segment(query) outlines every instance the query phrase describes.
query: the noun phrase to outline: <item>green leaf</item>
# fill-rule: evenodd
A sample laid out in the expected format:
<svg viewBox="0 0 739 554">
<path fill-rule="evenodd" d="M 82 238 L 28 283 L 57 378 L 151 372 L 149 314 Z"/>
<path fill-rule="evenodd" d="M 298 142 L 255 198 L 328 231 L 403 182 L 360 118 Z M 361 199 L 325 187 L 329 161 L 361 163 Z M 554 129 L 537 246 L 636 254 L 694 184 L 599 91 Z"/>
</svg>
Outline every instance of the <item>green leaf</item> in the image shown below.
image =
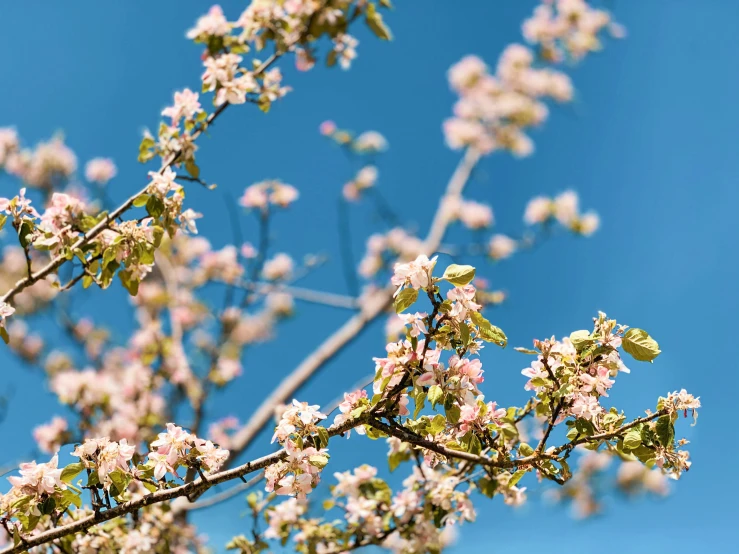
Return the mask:
<svg viewBox="0 0 739 554">
<path fill-rule="evenodd" d="M 133 202 L 133 206 L 138 207 L 142 207 L 146 205 L 148 201 L 149 197 L 149 195 L 145 194 L 140 194 Z"/>
<path fill-rule="evenodd" d="M 675 434 L 674 427 L 670 416 L 666 415 L 657 419 L 655 432 L 656 430 L 657 437 L 660 443 L 664 447 L 671 447 L 673 443 Z"/>
<path fill-rule="evenodd" d="M 393 452 L 388 458 L 388 463 L 389 469 L 392 473 L 400 464 L 400 463 L 406 460 L 407 456 L 404 452 Z"/>
<path fill-rule="evenodd" d="M 445 409 L 445 411 L 447 418 L 452 425 L 455 425 L 459 420 L 461 413 L 460 407 L 456 404 L 452 404 L 451 406 Z"/>
<path fill-rule="evenodd" d="M 131 296 L 136 296 L 138 292 L 139 282 L 138 280 L 132 277 L 132 274 L 129 270 L 119 271 L 118 276 L 124 288 L 128 291 Z"/>
<path fill-rule="evenodd" d="M 490 498 L 494 496 L 497 485 L 497 481 L 485 477 L 478 480 L 477 483 L 481 493 Z"/>
<path fill-rule="evenodd" d="M 86 468 L 82 462 L 76 462 L 68 465 L 63 469 L 60 477 L 62 481 L 67 483 L 71 483 L 74 478 Z"/>
<path fill-rule="evenodd" d="M 439 385 L 433 385 L 428 392 L 428 398 L 431 403 L 433 408 L 440 402 L 443 396 L 443 391 Z"/>
<path fill-rule="evenodd" d="M 570 334 L 570 340 L 574 347 L 579 351 L 583 350 L 586 347 L 595 343 L 595 339 L 591 337 L 591 333 L 586 330 L 580 330 L 574 332 Z"/>
<path fill-rule="evenodd" d="M 310 456 L 308 460 L 309 464 L 320 469 L 324 468 L 328 464 L 328 459 L 326 456 L 318 455 L 313 455 L 315 456 Z"/>
<path fill-rule="evenodd" d="M 165 207 L 163 201 L 158 197 L 154 195 L 150 195 L 146 203 L 146 207 L 147 213 L 155 219 L 160 217 L 164 211 Z"/>
<path fill-rule="evenodd" d="M 478 312 L 470 312 L 470 316 L 472 320 L 479 329 L 478 337 L 487 342 L 492 342 L 504 348 L 507 344 L 507 337 L 501 329 L 493 325 Z"/>
<path fill-rule="evenodd" d="M 320 444 L 320 448 L 325 448 L 328 444 L 329 440 L 329 436 L 328 432 L 325 428 L 321 427 L 318 428 L 318 433 Z"/>
<path fill-rule="evenodd" d="M 131 478 L 130 474 L 125 473 L 119 469 L 116 469 L 108 474 L 108 477 L 120 494 L 126 491 L 130 482 Z"/>
<path fill-rule="evenodd" d="M 512 487 L 516 485 L 520 480 L 527 472 L 526 470 L 517 470 L 511 477 L 508 482 L 508 487 Z"/>
<path fill-rule="evenodd" d="M 383 40 L 392 40 L 392 34 L 390 30 L 384 22 L 381 14 L 377 12 L 376 8 L 374 4 L 368 4 L 365 18 L 366 22 L 369 27 L 377 37 Z"/>
<path fill-rule="evenodd" d="M 624 335 L 622 343 L 623 349 L 635 359 L 639 361 L 646 361 L 651 362 L 659 355 L 661 351 L 657 342 L 649 336 L 647 332 L 641 329 L 635 328 L 630 328 Z"/>
<path fill-rule="evenodd" d="M 515 347 L 514 350 L 521 353 L 533 355 L 538 355 L 539 353 L 538 351 L 531 349 L 520 347 Z"/>
<path fill-rule="evenodd" d="M 35 226 L 33 221 L 29 219 L 23 219 L 18 234 L 19 239 L 20 243 L 23 248 L 27 248 L 31 243 L 28 239 L 29 234 L 33 233 Z"/>
<path fill-rule="evenodd" d="M 401 313 L 415 303 L 418 297 L 418 291 L 413 288 L 405 288 L 395 297 L 394 304 L 396 313 Z"/>
<path fill-rule="evenodd" d="M 625 448 L 629 450 L 633 450 L 639 447 L 642 443 L 642 439 L 640 429 L 633 428 L 628 431 L 624 437 L 623 442 Z"/>
<path fill-rule="evenodd" d="M 62 491 L 62 500 L 60 510 L 62 506 L 66 507 L 72 505 L 76 506 L 77 508 L 81 508 L 82 502 L 80 496 L 76 493 L 69 489 L 65 489 L 67 490 Z"/>
<path fill-rule="evenodd" d="M 415 397 L 415 407 L 413 419 L 417 419 L 420 412 L 424 407 L 427 394 L 423 392 L 418 392 Z"/>
<path fill-rule="evenodd" d="M 326 63 L 328 67 L 332 67 L 336 64 L 338 55 L 336 51 L 335 50 L 331 50 L 328 54 L 326 61 Z"/>
<path fill-rule="evenodd" d="M 185 162 L 185 167 L 188 172 L 193 178 L 198 179 L 200 174 L 200 170 L 197 164 L 191 158 Z"/>
<path fill-rule="evenodd" d="M 525 443 L 521 443 L 518 449 L 519 453 L 523 456 L 531 456 L 534 452 L 534 450 L 529 444 Z"/>
<path fill-rule="evenodd" d="M 460 335 L 460 339 L 463 345 L 463 346 L 467 346 L 470 341 L 470 332 L 469 328 L 466 323 L 462 322 L 459 326 Z"/>
<path fill-rule="evenodd" d="M 446 418 L 440 414 L 436 414 L 431 421 L 430 425 L 428 430 L 430 434 L 435 435 L 442 431 L 446 426 Z"/>
<path fill-rule="evenodd" d="M 0 214 L 0 230 L 2 230 L 7 221 L 8 217 L 8 216 L 4 214 Z"/>
<path fill-rule="evenodd" d="M 447 281 L 456 286 L 465 286 L 473 280 L 475 276 L 475 269 L 473 266 L 452 264 L 445 269 L 442 279 Z"/>
<path fill-rule="evenodd" d="M 49 496 L 47 499 L 40 504 L 40 510 L 42 514 L 46 515 L 50 515 L 55 511 L 56 505 L 56 501 L 53 496 Z"/>
<path fill-rule="evenodd" d="M 10 339 L 7 331 L 4 326 L 0 325 L 0 336 L 6 345 L 7 344 L 8 344 Z"/>
</svg>

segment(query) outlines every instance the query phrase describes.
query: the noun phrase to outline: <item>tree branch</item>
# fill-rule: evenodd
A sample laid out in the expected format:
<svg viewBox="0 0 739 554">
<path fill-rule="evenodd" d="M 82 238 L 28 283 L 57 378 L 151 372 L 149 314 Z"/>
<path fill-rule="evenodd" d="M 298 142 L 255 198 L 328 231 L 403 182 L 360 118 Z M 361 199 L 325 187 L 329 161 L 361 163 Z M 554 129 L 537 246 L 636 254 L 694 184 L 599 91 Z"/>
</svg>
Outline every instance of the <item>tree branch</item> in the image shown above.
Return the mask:
<svg viewBox="0 0 739 554">
<path fill-rule="evenodd" d="M 286 457 L 287 453 L 284 448 L 270 454 L 256 459 L 231 469 L 209 475 L 206 480 L 201 477 L 178 487 L 158 491 L 127 502 L 122 503 L 112 508 L 98 511 L 94 514 L 79 520 L 24 539 L 17 545 L 5 548 L 0 554 L 14 554 L 24 552 L 33 547 L 45 544 L 69 535 L 83 531 L 100 523 L 111 520 L 136 511 L 144 507 L 182 497 L 190 498 L 196 494 L 201 494 L 210 488 L 218 484 L 239 478 L 263 469 L 280 461 Z M 328 433 L 330 437 L 342 434 L 358 425 L 365 423 L 367 416 L 361 416 L 338 425 L 334 425 L 328 428 Z"/>
</svg>

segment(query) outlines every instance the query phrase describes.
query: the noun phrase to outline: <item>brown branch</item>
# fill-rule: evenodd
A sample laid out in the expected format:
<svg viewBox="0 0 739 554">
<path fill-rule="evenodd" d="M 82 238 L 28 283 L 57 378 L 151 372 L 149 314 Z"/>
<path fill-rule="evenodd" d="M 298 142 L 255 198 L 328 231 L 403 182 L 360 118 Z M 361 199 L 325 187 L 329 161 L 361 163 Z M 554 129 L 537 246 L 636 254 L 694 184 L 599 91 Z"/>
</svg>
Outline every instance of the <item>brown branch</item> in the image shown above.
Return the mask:
<svg viewBox="0 0 739 554">
<path fill-rule="evenodd" d="M 49 543 L 66 536 L 84 531 L 100 523 L 114 519 L 136 511 L 144 507 L 182 497 L 192 498 L 194 494 L 201 494 L 210 488 L 218 484 L 243 477 L 272 465 L 282 460 L 287 454 L 283 448 L 273 453 L 256 459 L 231 469 L 222 471 L 208 476 L 207 480 L 202 477 L 175 488 L 162 490 L 146 495 L 140 498 L 119 504 L 112 508 L 104 510 L 98 510 L 95 514 L 71 523 L 28 537 L 20 544 L 5 548 L 0 554 L 14 554 L 24 552 L 33 547 Z M 329 437 L 340 435 L 353 428 L 365 422 L 366 417 L 361 417 L 328 428 Z"/>
<path fill-rule="evenodd" d="M 462 451 L 450 449 L 432 441 L 421 438 L 402 428 L 397 428 L 386 424 L 375 418 L 370 418 L 368 423 L 373 427 L 380 430 L 389 435 L 400 439 L 404 442 L 438 453 L 448 458 L 463 460 L 475 463 L 485 467 L 496 468 L 512 468 L 524 466 L 532 466 L 538 461 L 542 459 L 556 460 L 556 456 L 552 454 L 542 453 L 535 453 L 529 456 L 517 459 L 512 459 L 498 460 L 484 456 Z"/>
<path fill-rule="evenodd" d="M 172 505 L 172 509 L 175 514 L 182 511 L 192 511 L 207 508 L 230 499 L 243 491 L 250 489 L 264 478 L 264 472 L 259 473 L 247 481 L 238 484 L 226 490 L 211 497 L 207 498 L 191 503 L 184 498 L 177 499 Z"/>
<path fill-rule="evenodd" d="M 613 431 L 587 436 L 571 441 L 571 442 L 556 448 L 551 452 L 556 455 L 571 450 L 577 446 L 589 442 L 607 440 L 620 436 L 623 432 L 641 424 L 649 422 L 668 413 L 668 409 L 665 408 L 654 413 L 635 420 L 628 424 L 624 425 Z"/>
</svg>

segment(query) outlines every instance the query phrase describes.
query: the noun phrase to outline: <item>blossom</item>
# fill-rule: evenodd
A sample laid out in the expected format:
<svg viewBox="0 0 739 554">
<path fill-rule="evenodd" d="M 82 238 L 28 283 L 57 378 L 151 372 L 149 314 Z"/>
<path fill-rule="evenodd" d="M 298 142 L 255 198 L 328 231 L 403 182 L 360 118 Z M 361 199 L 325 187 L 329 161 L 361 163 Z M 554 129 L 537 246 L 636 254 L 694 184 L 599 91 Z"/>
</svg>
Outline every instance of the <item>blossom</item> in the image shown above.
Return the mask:
<svg viewBox="0 0 739 554">
<path fill-rule="evenodd" d="M 199 39 L 206 38 L 210 36 L 225 36 L 230 32 L 231 26 L 226 19 L 220 6 L 215 4 L 209 10 L 207 14 L 198 18 L 195 26 L 187 32 L 186 37 L 189 39 Z"/>
<path fill-rule="evenodd" d="M 383 135 L 376 131 L 365 131 L 356 138 L 353 143 L 353 148 L 358 151 L 364 153 L 373 153 L 382 151 L 387 149 L 388 145 L 387 141 Z"/>
<path fill-rule="evenodd" d="M 60 447 L 68 429 L 68 423 L 64 418 L 56 416 L 47 424 L 37 426 L 33 431 L 33 436 L 38 445 L 40 450 L 47 453 L 51 453 Z"/>
<path fill-rule="evenodd" d="M 239 200 L 240 205 L 247 208 L 262 208 L 266 207 L 268 200 L 267 191 L 261 186 L 257 185 L 253 185 L 246 188 L 243 195 Z"/>
<path fill-rule="evenodd" d="M 417 312 L 413 314 L 398 314 L 398 317 L 403 321 L 405 325 L 410 326 L 410 335 L 413 337 L 418 337 L 421 333 L 425 334 L 428 333 L 424 320 L 428 315 L 424 312 Z"/>
<path fill-rule="evenodd" d="M 180 213 L 179 219 L 181 228 L 193 234 L 197 234 L 198 230 L 195 221 L 197 219 L 202 218 L 202 214 L 197 212 L 190 208 L 189 208 Z"/>
<path fill-rule="evenodd" d="M 166 167 L 162 172 L 154 171 L 149 172 L 148 175 L 151 181 L 147 188 L 147 192 L 162 198 L 168 193 L 178 187 L 177 183 L 175 182 L 176 176 L 175 172 L 170 167 Z"/>
<path fill-rule="evenodd" d="M 602 366 L 597 366 L 588 373 L 584 373 L 579 376 L 582 385 L 581 390 L 591 392 L 595 392 L 602 396 L 608 396 L 607 391 L 614 383 L 614 380 L 609 379 L 610 372 L 609 368 Z"/>
<path fill-rule="evenodd" d="M 316 423 L 321 420 L 326 418 L 327 416 L 319 411 L 319 405 L 310 405 L 305 402 L 300 402 L 294 399 L 291 405 L 287 407 L 281 415 L 278 425 L 272 438 L 272 442 L 278 441 L 282 443 L 286 441 L 292 434 L 299 431 L 306 432 L 312 432 L 316 430 Z"/>
<path fill-rule="evenodd" d="M 88 181 L 100 184 L 105 184 L 113 178 L 117 173 L 117 168 L 111 159 L 107 158 L 95 158 L 86 163 L 85 169 L 85 176 Z"/>
<path fill-rule="evenodd" d="M 465 201 L 460 205 L 459 215 L 460 221 L 467 227 L 471 229 L 479 229 L 488 227 L 493 224 L 493 213 L 491 208 L 487 205 L 472 201 Z"/>
<path fill-rule="evenodd" d="M 552 202 L 548 197 L 538 196 L 529 201 L 526 207 L 524 218 L 525 223 L 532 225 L 539 223 L 542 223 L 548 220 L 552 212 Z"/>
<path fill-rule="evenodd" d="M 496 260 L 504 259 L 510 257 L 516 250 L 517 246 L 517 242 L 513 239 L 505 235 L 499 234 L 495 234 L 491 239 L 488 246 L 488 250 L 490 257 Z"/>
<path fill-rule="evenodd" d="M 420 254 L 414 261 L 407 263 L 396 263 L 394 267 L 394 274 L 391 279 L 392 284 L 398 286 L 397 294 L 403 286 L 408 285 L 415 289 L 426 288 L 431 284 L 432 280 L 431 273 L 436 263 L 437 257 L 430 259 L 425 254 Z"/>
<path fill-rule="evenodd" d="M 61 479 L 62 470 L 58 468 L 58 455 L 54 455 L 49 462 L 38 464 L 34 461 L 20 464 L 20 477 L 16 476 L 8 477 L 8 480 L 14 488 L 18 489 L 25 494 L 36 496 L 44 493 L 51 494 L 58 488 L 63 490 L 67 488 L 65 483 Z"/>
<path fill-rule="evenodd" d="M 339 60 L 339 64 L 342 69 L 346 70 L 350 68 L 352 61 L 357 57 L 356 48 L 359 41 L 353 36 L 346 34 L 339 34 L 333 39 L 334 43 L 333 51 L 335 52 Z"/>
<path fill-rule="evenodd" d="M 463 91 L 471 88 L 487 73 L 487 65 L 478 57 L 473 55 L 469 55 L 464 57 L 448 69 L 448 78 L 451 85 L 456 91 Z"/>
<path fill-rule="evenodd" d="M 174 93 L 174 105 L 166 108 L 162 111 L 162 116 L 171 118 L 171 126 L 177 127 L 181 118 L 185 118 L 186 120 L 190 120 L 203 111 L 199 102 L 199 95 L 188 88 Z"/>
<path fill-rule="evenodd" d="M 270 195 L 269 199 L 272 204 L 278 205 L 283 208 L 287 207 L 298 198 L 299 194 L 296 188 L 279 182 L 280 181 L 272 181 L 272 192 Z"/>
<path fill-rule="evenodd" d="M 340 413 L 334 418 L 334 425 L 340 425 L 351 418 L 351 412 L 355 409 L 363 405 L 366 405 L 368 397 L 366 390 L 360 389 L 350 393 L 344 393 L 344 399 L 338 406 Z M 358 434 L 363 435 L 366 433 L 364 425 L 361 425 L 355 428 Z M 347 431 L 346 435 L 349 436 L 351 431 Z"/>
<path fill-rule="evenodd" d="M 570 412 L 573 416 L 589 420 L 593 419 L 598 415 L 603 412 L 603 409 L 598 402 L 597 398 L 588 394 L 576 393 L 574 396 L 574 402 L 570 408 Z"/>
<path fill-rule="evenodd" d="M 600 219 L 597 213 L 591 211 L 582 215 L 579 220 L 577 229 L 581 234 L 585 236 L 589 236 L 593 234 L 599 228 L 600 224 Z"/>
<path fill-rule="evenodd" d="M 264 263 L 262 273 L 265 279 L 273 281 L 287 278 L 293 271 L 294 263 L 291 257 L 285 253 L 278 253 L 272 258 Z"/>
<path fill-rule="evenodd" d="M 5 302 L 0 302 L 0 327 L 4 327 L 6 319 L 15 313 L 15 308 L 9 304 Z"/>
<path fill-rule="evenodd" d="M 327 120 L 321 123 L 319 127 L 319 132 L 325 136 L 329 136 L 333 134 L 337 129 L 336 125 L 333 121 Z"/>
<path fill-rule="evenodd" d="M 577 218 L 578 214 L 579 201 L 578 196 L 574 191 L 568 190 L 558 195 L 554 200 L 554 204 L 553 208 L 555 217 L 563 226 L 568 226 Z"/>
</svg>

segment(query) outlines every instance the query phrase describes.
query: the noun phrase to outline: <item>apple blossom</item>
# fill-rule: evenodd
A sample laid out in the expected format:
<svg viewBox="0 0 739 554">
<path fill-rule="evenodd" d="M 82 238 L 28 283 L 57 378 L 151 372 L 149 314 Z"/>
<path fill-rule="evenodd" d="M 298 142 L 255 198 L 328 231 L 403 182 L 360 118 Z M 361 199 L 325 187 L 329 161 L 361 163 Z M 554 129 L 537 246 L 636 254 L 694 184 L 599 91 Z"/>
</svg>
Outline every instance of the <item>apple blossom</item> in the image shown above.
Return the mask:
<svg viewBox="0 0 739 554">
<path fill-rule="evenodd" d="M 85 169 L 85 177 L 88 181 L 102 185 L 105 184 L 113 178 L 117 173 L 117 168 L 111 159 L 107 158 L 95 158 L 86 163 Z"/>
</svg>

